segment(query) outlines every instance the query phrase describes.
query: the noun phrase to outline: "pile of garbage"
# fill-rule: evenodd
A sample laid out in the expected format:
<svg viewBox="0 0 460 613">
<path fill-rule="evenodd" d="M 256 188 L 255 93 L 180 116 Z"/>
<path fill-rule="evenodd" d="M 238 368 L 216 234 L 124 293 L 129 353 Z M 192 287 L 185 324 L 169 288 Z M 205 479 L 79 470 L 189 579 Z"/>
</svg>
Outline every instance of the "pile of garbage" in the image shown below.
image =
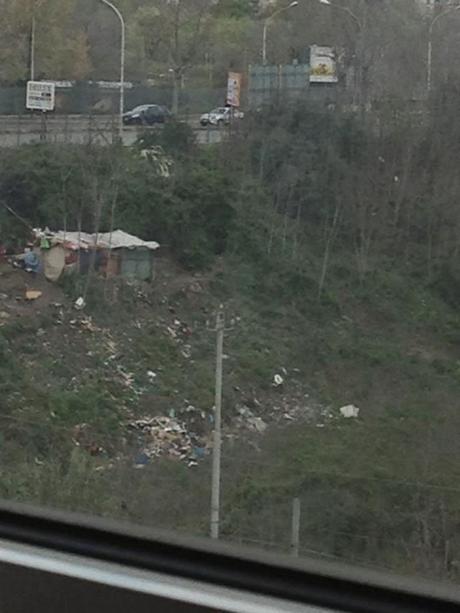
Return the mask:
<svg viewBox="0 0 460 613">
<path fill-rule="evenodd" d="M 202 441 L 189 431 L 184 423 L 171 417 L 163 416 L 147 417 L 133 421 L 128 424 L 128 429 L 142 434 L 145 441 L 145 446 L 135 459 L 135 465 L 140 468 L 149 463 L 152 459 L 163 457 L 185 462 L 190 467 L 197 465 L 197 460 L 206 455 L 207 444 Z"/>
<path fill-rule="evenodd" d="M 254 414 L 254 412 L 247 406 L 243 405 L 236 408 L 237 416 L 235 420 L 235 425 L 240 429 L 245 429 L 262 434 L 264 432 L 265 432 L 268 426 L 266 422 L 260 417 Z"/>
</svg>

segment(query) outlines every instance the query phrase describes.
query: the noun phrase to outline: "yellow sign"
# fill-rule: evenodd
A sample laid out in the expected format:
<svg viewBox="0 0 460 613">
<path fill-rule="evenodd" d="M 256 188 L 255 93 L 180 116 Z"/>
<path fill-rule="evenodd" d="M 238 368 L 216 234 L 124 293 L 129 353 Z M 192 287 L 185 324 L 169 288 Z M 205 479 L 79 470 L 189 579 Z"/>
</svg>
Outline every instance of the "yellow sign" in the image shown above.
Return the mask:
<svg viewBox="0 0 460 613">
<path fill-rule="evenodd" d="M 331 47 L 312 45 L 310 49 L 310 83 L 335 83 L 338 81 L 336 55 L 334 49 Z"/>
</svg>

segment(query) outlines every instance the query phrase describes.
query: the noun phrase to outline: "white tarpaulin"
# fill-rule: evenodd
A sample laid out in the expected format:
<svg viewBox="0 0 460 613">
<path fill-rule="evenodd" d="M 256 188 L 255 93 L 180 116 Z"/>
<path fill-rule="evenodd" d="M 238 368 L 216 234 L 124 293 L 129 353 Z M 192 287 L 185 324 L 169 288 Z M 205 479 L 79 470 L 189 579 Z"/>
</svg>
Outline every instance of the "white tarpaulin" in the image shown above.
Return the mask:
<svg viewBox="0 0 460 613">
<path fill-rule="evenodd" d="M 117 230 L 111 233 L 105 233 L 97 235 L 97 245 L 103 247 L 115 249 L 122 248 L 132 249 L 138 247 L 144 247 L 151 250 L 157 250 L 160 246 L 156 241 L 145 241 L 135 236 L 129 234 L 120 230 Z"/>
<path fill-rule="evenodd" d="M 129 234 L 121 230 L 117 230 L 109 233 L 90 234 L 83 232 L 60 231 L 47 233 L 47 235 L 54 244 L 58 243 L 63 244 L 68 248 L 79 249 L 88 249 L 95 246 L 105 249 L 109 248 L 114 249 L 124 248 L 129 249 L 133 249 L 139 247 L 143 247 L 153 251 L 158 249 L 160 246 L 156 241 L 145 241 L 135 236 Z M 36 231 L 37 234 L 41 231 Z"/>
</svg>

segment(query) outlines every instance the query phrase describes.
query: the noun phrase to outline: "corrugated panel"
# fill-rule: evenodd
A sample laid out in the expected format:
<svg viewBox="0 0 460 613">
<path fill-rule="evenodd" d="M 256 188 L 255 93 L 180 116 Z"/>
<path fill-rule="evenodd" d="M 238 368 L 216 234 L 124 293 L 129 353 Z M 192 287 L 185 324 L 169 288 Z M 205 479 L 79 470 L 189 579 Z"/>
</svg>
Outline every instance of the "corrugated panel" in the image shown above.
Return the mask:
<svg viewBox="0 0 460 613">
<path fill-rule="evenodd" d="M 123 252 L 121 267 L 121 272 L 122 276 L 133 279 L 147 281 L 151 279 L 152 275 L 152 263 L 153 259 L 149 250 L 145 249 L 132 249 L 134 250 L 125 249 Z"/>
<path fill-rule="evenodd" d="M 249 71 L 249 81 L 248 85 L 250 106 L 254 107 L 275 100 L 281 95 L 285 98 L 294 98 L 300 96 L 305 95 L 309 86 L 309 64 L 291 64 L 278 66 L 270 65 L 258 65 L 250 66 Z"/>
</svg>

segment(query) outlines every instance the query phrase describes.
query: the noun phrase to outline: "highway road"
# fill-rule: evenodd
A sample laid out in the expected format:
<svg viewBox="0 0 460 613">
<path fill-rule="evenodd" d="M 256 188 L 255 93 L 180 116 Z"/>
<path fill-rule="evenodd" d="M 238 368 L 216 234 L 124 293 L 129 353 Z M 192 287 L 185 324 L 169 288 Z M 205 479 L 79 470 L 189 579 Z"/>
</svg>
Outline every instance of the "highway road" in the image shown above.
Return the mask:
<svg viewBox="0 0 460 613">
<path fill-rule="evenodd" d="M 26 114 L 28 115 L 0 115 L 0 147 L 13 147 L 40 142 L 61 144 L 65 143 L 74 144 L 91 144 L 108 145 L 112 144 L 118 135 L 117 117 L 104 115 L 93 116 L 77 115 L 52 115 L 46 116 Z M 193 129 L 198 143 L 202 145 L 207 145 L 221 142 L 225 136 L 226 130 L 211 128 L 201 128 L 197 117 L 193 117 L 186 120 Z M 123 145 L 132 146 L 145 128 L 125 127 L 123 131 Z M 152 131 L 160 127 L 146 128 Z"/>
</svg>

